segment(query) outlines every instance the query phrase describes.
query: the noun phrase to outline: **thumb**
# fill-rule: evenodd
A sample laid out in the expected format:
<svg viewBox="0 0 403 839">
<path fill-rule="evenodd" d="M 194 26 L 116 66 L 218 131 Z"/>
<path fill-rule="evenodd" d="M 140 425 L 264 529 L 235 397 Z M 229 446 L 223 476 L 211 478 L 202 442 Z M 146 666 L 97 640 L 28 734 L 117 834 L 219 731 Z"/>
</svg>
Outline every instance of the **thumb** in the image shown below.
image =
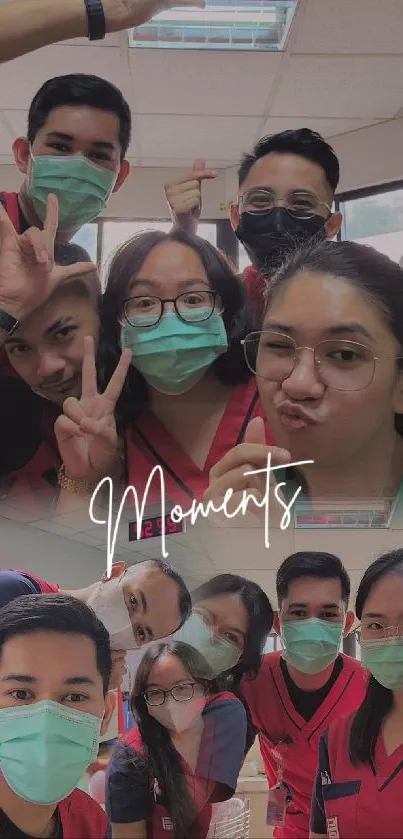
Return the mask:
<svg viewBox="0 0 403 839">
<path fill-rule="evenodd" d="M 206 160 L 204 159 L 196 159 L 194 162 L 192 171 L 196 172 L 200 171 L 204 171 L 206 168 Z"/>
<path fill-rule="evenodd" d="M 244 439 L 244 443 L 261 444 L 265 445 L 266 441 L 265 426 L 263 418 L 259 417 L 256 417 L 250 421 L 245 432 Z"/>
</svg>

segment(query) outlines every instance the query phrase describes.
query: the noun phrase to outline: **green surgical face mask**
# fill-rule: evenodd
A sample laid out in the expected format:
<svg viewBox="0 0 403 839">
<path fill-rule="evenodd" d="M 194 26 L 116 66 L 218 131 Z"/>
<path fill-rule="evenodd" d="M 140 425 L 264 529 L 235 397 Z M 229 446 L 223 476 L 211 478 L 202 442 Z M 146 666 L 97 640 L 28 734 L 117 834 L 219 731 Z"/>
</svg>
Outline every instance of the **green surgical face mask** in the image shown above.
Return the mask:
<svg viewBox="0 0 403 839">
<path fill-rule="evenodd" d="M 180 320 L 174 312 L 165 314 L 156 326 L 151 327 L 133 326 L 127 323 L 123 324 L 121 330 L 121 349 L 129 348 L 132 352 L 132 364 L 144 377 L 150 386 L 162 393 L 170 395 L 179 395 L 188 391 L 200 380 L 219 355 L 225 353 L 228 348 L 228 341 L 222 317 L 215 312 L 205 320 L 186 323 Z"/>
<path fill-rule="evenodd" d="M 9 786 L 18 796 L 31 803 L 46 805 L 58 803 L 73 791 L 89 764 L 95 760 L 98 750 L 101 720 L 94 715 L 66 707 L 52 701 L 41 701 L 34 704 L 0 709 L 0 770 Z"/>
<path fill-rule="evenodd" d="M 344 623 L 332 623 L 319 619 L 311 618 L 305 620 L 287 621 L 281 622 L 281 634 L 285 649 L 284 656 L 286 661 L 300 672 L 310 675 L 316 674 L 327 668 L 336 658 L 339 652 L 344 627 Z"/>
<path fill-rule="evenodd" d="M 32 157 L 32 166 L 28 191 L 28 196 L 32 202 L 36 213 L 42 222 L 46 218 L 47 200 L 49 193 L 53 193 L 57 196 L 59 205 L 59 220 L 58 229 L 62 232 L 69 232 L 80 227 L 98 216 L 104 208 L 111 193 L 117 177 L 115 172 L 93 163 L 83 156 L 73 155 L 71 156 L 42 156 Z"/>
<path fill-rule="evenodd" d="M 368 670 L 379 683 L 390 690 L 403 691 L 403 639 L 398 637 L 394 637 L 375 641 L 367 641 L 361 640 L 361 662 L 364 668 Z"/>
</svg>

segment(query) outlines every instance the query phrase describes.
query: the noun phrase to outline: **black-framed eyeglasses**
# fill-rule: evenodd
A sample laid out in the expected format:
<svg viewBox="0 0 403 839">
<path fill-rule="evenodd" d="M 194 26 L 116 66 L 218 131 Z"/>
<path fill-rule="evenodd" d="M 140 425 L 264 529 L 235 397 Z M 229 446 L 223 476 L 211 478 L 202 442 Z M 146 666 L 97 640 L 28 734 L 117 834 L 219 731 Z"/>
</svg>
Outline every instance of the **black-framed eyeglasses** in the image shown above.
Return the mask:
<svg viewBox="0 0 403 839">
<path fill-rule="evenodd" d="M 136 296 L 125 300 L 123 307 L 124 316 L 128 323 L 135 327 L 151 327 L 158 324 L 164 313 L 166 304 L 172 304 L 175 312 L 179 319 L 186 323 L 197 323 L 208 320 L 214 312 L 220 314 L 224 311 L 219 292 L 203 289 L 196 289 L 179 294 L 174 298 L 161 298 L 157 296 L 149 295 Z"/>
<path fill-rule="evenodd" d="M 302 350 L 313 352 L 315 368 L 321 381 L 330 388 L 342 391 L 360 391 L 370 386 L 374 377 L 376 365 L 380 360 L 369 347 L 358 342 L 341 339 L 332 339 L 321 341 L 314 347 L 298 347 L 295 341 L 288 335 L 268 329 L 250 333 L 242 342 L 246 362 L 250 370 L 260 378 L 279 383 L 284 382 L 292 373 Z"/>
<path fill-rule="evenodd" d="M 331 207 L 313 194 L 302 190 L 295 191 L 280 199 L 273 191 L 267 188 L 259 187 L 248 189 L 238 197 L 238 202 L 240 211 L 252 214 L 263 214 L 272 210 L 276 207 L 284 207 L 292 217 L 300 219 L 308 219 L 320 213 L 321 207 L 325 207 L 330 215 L 331 213 Z"/>
<path fill-rule="evenodd" d="M 172 696 L 173 699 L 178 702 L 185 702 L 189 701 L 193 698 L 196 685 L 195 681 L 178 684 L 173 686 L 171 690 L 166 690 L 158 688 L 150 688 L 143 693 L 143 696 L 147 704 L 151 707 L 163 705 L 166 700 L 167 696 Z"/>
</svg>

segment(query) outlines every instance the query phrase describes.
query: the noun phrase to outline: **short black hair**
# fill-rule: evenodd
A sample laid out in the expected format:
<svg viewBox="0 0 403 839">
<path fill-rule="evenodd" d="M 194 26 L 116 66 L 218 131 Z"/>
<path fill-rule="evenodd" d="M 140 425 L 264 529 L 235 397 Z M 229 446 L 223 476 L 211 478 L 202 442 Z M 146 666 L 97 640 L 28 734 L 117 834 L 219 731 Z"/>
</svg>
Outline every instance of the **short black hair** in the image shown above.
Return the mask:
<svg viewBox="0 0 403 839">
<path fill-rule="evenodd" d="M 65 242 L 57 240 L 54 244 L 54 260 L 56 265 L 61 266 L 69 266 L 79 262 L 90 262 L 92 261 L 87 251 L 79 245 L 73 242 Z"/>
<path fill-rule="evenodd" d="M 104 625 L 96 616 L 91 608 L 72 596 L 59 594 L 33 594 L 19 596 L 0 609 L 0 656 L 3 647 L 8 640 L 13 637 L 44 631 L 88 636 L 94 643 L 96 648 L 97 668 L 102 678 L 104 695 L 108 692 L 112 666 L 109 634 Z"/>
<path fill-rule="evenodd" d="M 178 586 L 179 604 L 179 609 L 181 620 L 181 622 L 177 629 L 181 627 L 190 615 L 192 610 L 191 596 L 180 574 L 173 569 L 170 565 L 163 560 L 157 559 L 152 560 L 164 574 L 175 582 Z"/>
<path fill-rule="evenodd" d="M 276 577 L 276 584 L 277 596 L 279 605 L 287 597 L 289 587 L 292 581 L 306 577 L 314 577 L 324 579 L 339 579 L 340 581 L 343 601 L 348 605 L 350 594 L 350 579 L 339 557 L 331 553 L 315 551 L 301 551 L 288 556 L 279 567 Z"/>
<path fill-rule="evenodd" d="M 52 78 L 44 83 L 33 99 L 29 108 L 27 137 L 31 145 L 38 132 L 45 124 L 51 112 L 57 108 L 65 106 L 85 106 L 112 113 L 118 117 L 120 122 L 119 139 L 121 150 L 121 159 L 125 157 L 131 138 L 131 114 L 129 106 L 119 89 L 109 82 L 95 75 L 81 74 L 71 74 Z"/>
<path fill-rule="evenodd" d="M 254 147 L 252 152 L 243 154 L 240 166 L 238 170 L 239 186 L 245 181 L 254 164 L 261 158 L 271 153 L 286 154 L 295 154 L 320 166 L 324 171 L 328 184 L 334 194 L 339 183 L 340 171 L 338 158 L 333 149 L 319 133 L 307 128 L 301 128 L 294 130 L 289 130 L 276 134 L 263 137 Z"/>
</svg>

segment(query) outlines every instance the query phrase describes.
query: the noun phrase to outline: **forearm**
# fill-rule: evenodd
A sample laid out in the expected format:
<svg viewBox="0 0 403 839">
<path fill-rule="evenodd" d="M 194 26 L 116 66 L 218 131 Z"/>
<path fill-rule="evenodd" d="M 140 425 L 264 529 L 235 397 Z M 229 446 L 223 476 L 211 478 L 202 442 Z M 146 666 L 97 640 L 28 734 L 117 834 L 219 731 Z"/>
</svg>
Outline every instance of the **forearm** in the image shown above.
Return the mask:
<svg viewBox="0 0 403 839">
<path fill-rule="evenodd" d="M 88 23 L 86 9 L 84 0 L 12 0 L 12 2 L 0 3 L 0 63 L 8 61 L 48 45 L 69 39 L 88 36 Z M 103 0 L 107 31 L 118 31 L 124 28 L 127 11 L 127 3 L 123 0 Z"/>
</svg>

